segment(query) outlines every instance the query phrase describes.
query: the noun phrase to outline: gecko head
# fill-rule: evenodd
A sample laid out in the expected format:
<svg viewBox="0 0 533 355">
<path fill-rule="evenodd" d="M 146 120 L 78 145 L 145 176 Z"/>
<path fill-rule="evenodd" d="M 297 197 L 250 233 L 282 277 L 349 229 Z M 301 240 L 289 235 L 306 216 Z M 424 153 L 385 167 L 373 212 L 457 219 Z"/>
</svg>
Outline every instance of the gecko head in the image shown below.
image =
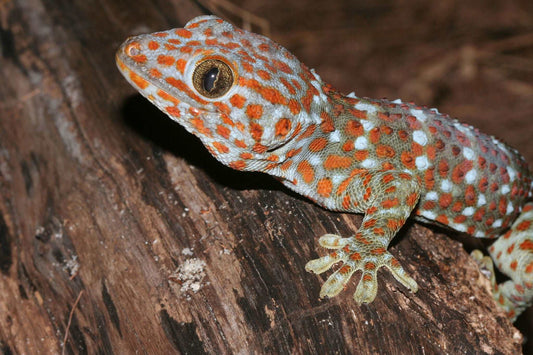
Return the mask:
<svg viewBox="0 0 533 355">
<path fill-rule="evenodd" d="M 239 170 L 264 170 L 291 149 L 304 128 L 322 123 L 321 111 L 326 107 L 327 97 L 322 90 L 324 85 L 318 76 L 284 48 L 266 37 L 242 30 L 219 18 L 212 16 L 201 16 L 192 20 L 183 28 L 132 37 L 122 44 L 116 55 L 118 68 L 130 83 L 160 109 L 190 132 L 199 137 L 212 154 L 223 163 Z"/>
</svg>

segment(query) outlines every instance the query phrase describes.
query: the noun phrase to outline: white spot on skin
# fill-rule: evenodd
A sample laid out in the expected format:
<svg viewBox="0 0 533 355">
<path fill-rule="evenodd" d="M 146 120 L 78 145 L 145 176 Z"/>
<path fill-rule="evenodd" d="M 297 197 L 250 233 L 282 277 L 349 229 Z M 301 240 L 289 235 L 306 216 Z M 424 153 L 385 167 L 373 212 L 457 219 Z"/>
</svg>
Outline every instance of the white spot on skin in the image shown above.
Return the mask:
<svg viewBox="0 0 533 355">
<path fill-rule="evenodd" d="M 483 238 L 487 235 L 483 232 L 481 231 L 477 231 L 474 233 L 474 237 L 481 238 Z"/>
<path fill-rule="evenodd" d="M 501 186 L 500 193 L 503 195 L 505 195 L 509 193 L 510 192 L 510 188 L 508 184 Z"/>
<path fill-rule="evenodd" d="M 494 221 L 492 225 L 493 228 L 496 228 L 501 227 L 502 223 L 502 220 L 500 219 L 498 219 Z"/>
<path fill-rule="evenodd" d="M 430 191 L 425 195 L 425 199 L 427 200 L 436 201 L 438 200 L 438 194 L 434 191 Z"/>
<path fill-rule="evenodd" d="M 356 109 L 361 111 L 365 111 L 369 114 L 372 114 L 376 112 L 377 110 L 376 106 L 369 104 L 370 103 L 359 102 L 353 107 Z"/>
<path fill-rule="evenodd" d="M 366 149 L 368 144 L 367 138 L 362 136 L 360 137 L 359 137 L 355 140 L 354 145 L 355 148 L 360 150 L 362 149 Z"/>
<path fill-rule="evenodd" d="M 441 190 L 444 192 L 450 192 L 452 188 L 453 185 L 451 184 L 449 180 L 442 180 L 441 183 Z"/>
<path fill-rule="evenodd" d="M 431 220 L 435 220 L 437 216 L 434 212 L 423 210 L 421 210 L 420 215 Z"/>
<path fill-rule="evenodd" d="M 356 97 L 355 92 L 352 92 L 348 94 L 347 97 L 353 98 L 357 98 L 357 95 Z"/>
<path fill-rule="evenodd" d="M 511 202 L 510 201 L 507 207 L 506 214 L 508 215 L 513 213 L 514 212 L 514 208 Z"/>
<path fill-rule="evenodd" d="M 469 170 L 465 175 L 465 182 L 469 184 L 471 184 L 475 182 L 477 175 L 477 174 L 476 170 Z"/>
<path fill-rule="evenodd" d="M 477 206 L 482 206 L 486 204 L 486 199 L 484 194 L 479 194 L 478 197 Z"/>
<path fill-rule="evenodd" d="M 376 160 L 370 159 L 365 159 L 361 164 L 362 167 L 367 168 L 372 168 L 376 166 L 377 165 L 375 161 Z"/>
<path fill-rule="evenodd" d="M 516 178 L 516 172 L 513 168 L 509 167 L 507 167 L 507 172 L 509 176 L 511 182 L 515 180 Z"/>
<path fill-rule="evenodd" d="M 461 224 L 454 223 L 450 223 L 450 227 L 451 227 L 460 232 L 465 232 L 467 231 L 467 227 L 465 225 Z"/>
<path fill-rule="evenodd" d="M 473 160 L 475 157 L 475 155 L 472 149 L 465 147 L 463 147 L 463 155 L 466 159 L 471 160 Z"/>
<path fill-rule="evenodd" d="M 426 156 L 420 156 L 415 159 L 415 165 L 417 166 L 418 170 L 426 170 L 429 166 L 429 162 Z"/>
<path fill-rule="evenodd" d="M 398 98 L 398 99 L 393 100 L 392 103 L 399 104 L 403 103 L 401 99 Z"/>
<path fill-rule="evenodd" d="M 373 127 L 374 129 L 374 125 L 371 121 L 365 120 L 360 120 L 360 124 L 361 123 L 363 127 L 366 132 L 370 131 Z"/>
<path fill-rule="evenodd" d="M 317 166 L 321 164 L 323 160 L 320 156 L 316 155 L 311 155 L 308 159 L 309 163 L 314 166 Z"/>
<path fill-rule="evenodd" d="M 462 214 L 466 216 L 472 216 L 474 213 L 475 212 L 473 207 L 467 207 L 463 210 Z"/>
<path fill-rule="evenodd" d="M 332 182 L 334 185 L 338 185 L 343 181 L 345 180 L 346 176 L 340 175 L 334 175 L 332 178 Z"/>
<path fill-rule="evenodd" d="M 333 143 L 337 143 L 340 142 L 340 135 L 339 131 L 334 131 L 330 133 L 329 137 L 329 141 Z"/>
<path fill-rule="evenodd" d="M 417 130 L 413 132 L 413 140 L 417 143 L 423 146 L 424 146 L 428 143 L 428 139 L 426 133 L 420 130 Z"/>
<path fill-rule="evenodd" d="M 421 110 L 415 109 L 411 109 L 411 114 L 418 119 L 418 120 L 423 122 L 427 120 L 427 115 Z"/>
</svg>

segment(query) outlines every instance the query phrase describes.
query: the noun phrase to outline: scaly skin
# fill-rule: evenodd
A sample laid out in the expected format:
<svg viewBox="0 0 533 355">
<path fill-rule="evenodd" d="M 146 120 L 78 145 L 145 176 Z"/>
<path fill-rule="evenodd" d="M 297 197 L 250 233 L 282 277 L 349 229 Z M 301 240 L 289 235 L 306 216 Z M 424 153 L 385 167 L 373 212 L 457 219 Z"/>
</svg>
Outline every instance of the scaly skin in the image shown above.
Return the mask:
<svg viewBox="0 0 533 355">
<path fill-rule="evenodd" d="M 216 17 L 204 16 L 191 20 L 184 28 L 133 37 L 121 46 L 116 55 L 118 69 L 136 89 L 170 117 L 199 138 L 215 158 L 234 169 L 265 172 L 278 178 L 288 187 L 330 210 L 364 214 L 362 226 L 354 235 L 346 238 L 329 234 L 318 239 L 321 246 L 332 250 L 330 254 L 309 262 L 305 268 L 318 274 L 326 271 L 335 263 L 343 264 L 323 285 L 320 296 L 333 297 L 342 290 L 354 272 L 359 270 L 363 273 L 353 298 L 358 302 L 373 302 L 377 292 L 377 270 L 382 267 L 388 268 L 397 280 L 412 291 L 417 291 L 417 284 L 387 250 L 390 241 L 410 216 L 435 222 L 479 238 L 496 238 L 503 235 L 489 250 L 497 267 L 512 279 L 498 286 L 493 280 L 494 295 L 512 320 L 531 303 L 533 295 L 533 203 L 526 202 L 532 195 L 532 175 L 520 154 L 496 139 L 438 112 L 411 103 L 344 96 L 323 81 L 284 48 L 265 37 L 244 31 Z M 477 251 L 472 254 L 480 264 L 492 271 L 492 262 Z"/>
</svg>

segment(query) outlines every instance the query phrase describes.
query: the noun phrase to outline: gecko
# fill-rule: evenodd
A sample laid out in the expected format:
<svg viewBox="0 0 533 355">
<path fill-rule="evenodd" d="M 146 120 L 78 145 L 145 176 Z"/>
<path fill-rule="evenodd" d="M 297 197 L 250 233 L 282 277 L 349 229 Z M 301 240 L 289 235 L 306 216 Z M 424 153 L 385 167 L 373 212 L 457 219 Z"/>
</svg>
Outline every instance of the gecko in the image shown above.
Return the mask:
<svg viewBox="0 0 533 355">
<path fill-rule="evenodd" d="M 533 302 L 533 177 L 524 158 L 515 150 L 499 140 L 434 109 L 399 100 L 373 99 L 342 94 L 324 81 L 285 48 L 264 36 L 243 30 L 215 16 L 201 16 L 193 19 L 182 28 L 129 37 L 115 53 L 118 69 L 132 86 L 168 116 L 196 136 L 218 161 L 236 170 L 264 172 L 275 177 L 287 187 L 330 211 L 364 214 L 361 227 L 350 236 L 325 234 L 317 240 L 329 253 L 306 263 L 305 270 L 320 274 L 327 271 L 334 265 L 340 265 L 321 286 L 320 297 L 334 297 L 343 290 L 355 272 L 362 273 L 353 297 L 357 303 L 370 303 L 376 298 L 378 288 L 377 271 L 383 267 L 389 270 L 397 281 L 415 293 L 418 289 L 417 283 L 388 250 L 389 244 L 408 218 L 438 224 L 475 237 L 497 239 L 488 249 L 490 257 L 475 249 L 471 255 L 490 274 L 493 296 L 512 321 Z M 510 279 L 498 284 L 494 279 L 494 265 Z"/>
</svg>

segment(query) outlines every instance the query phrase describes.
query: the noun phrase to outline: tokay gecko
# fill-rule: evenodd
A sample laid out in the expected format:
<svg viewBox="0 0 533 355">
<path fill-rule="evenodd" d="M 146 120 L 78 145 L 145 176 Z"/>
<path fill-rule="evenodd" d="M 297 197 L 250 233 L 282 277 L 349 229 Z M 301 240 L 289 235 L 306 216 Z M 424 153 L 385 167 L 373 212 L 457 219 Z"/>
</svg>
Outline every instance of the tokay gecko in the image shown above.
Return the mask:
<svg viewBox="0 0 533 355">
<path fill-rule="evenodd" d="M 533 300 L 533 202 L 528 202 L 533 195 L 532 176 L 523 157 L 515 150 L 496 139 L 437 111 L 398 100 L 377 100 L 341 94 L 284 48 L 264 36 L 247 32 L 215 16 L 201 16 L 190 21 L 184 28 L 131 37 L 118 50 L 116 59 L 119 70 L 134 87 L 171 118 L 199 138 L 213 156 L 222 163 L 237 170 L 265 172 L 277 178 L 287 187 L 330 210 L 364 214 L 361 227 L 350 237 L 327 234 L 319 239 L 320 246 L 332 250 L 329 254 L 306 263 L 306 270 L 319 274 L 328 270 L 335 264 L 341 265 L 321 287 L 320 297 L 332 297 L 342 291 L 354 273 L 360 271 L 362 275 L 353 297 L 357 303 L 371 303 L 377 295 L 377 270 L 385 266 L 398 281 L 413 292 L 418 291 L 417 283 L 404 270 L 397 259 L 387 250 L 389 243 L 410 215 L 418 220 L 435 222 L 479 238 L 498 238 L 489 249 L 492 260 L 478 251 L 471 253 L 477 262 L 491 272 L 494 297 L 513 321 Z M 492 261 L 511 279 L 499 284 L 495 282 Z"/>
</svg>

